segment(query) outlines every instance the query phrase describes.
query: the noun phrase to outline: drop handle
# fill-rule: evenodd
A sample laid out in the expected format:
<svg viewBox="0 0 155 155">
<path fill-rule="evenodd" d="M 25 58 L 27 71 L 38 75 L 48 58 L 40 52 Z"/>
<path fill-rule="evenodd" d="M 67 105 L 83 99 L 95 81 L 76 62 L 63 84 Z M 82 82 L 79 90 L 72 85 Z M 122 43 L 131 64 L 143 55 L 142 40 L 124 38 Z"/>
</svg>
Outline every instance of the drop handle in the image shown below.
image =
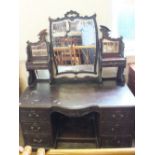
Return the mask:
<svg viewBox="0 0 155 155">
<path fill-rule="evenodd" d="M 29 113 L 28 116 L 28 117 L 32 118 L 30 117 L 39 117 L 39 114 L 38 114 L 34 112 L 33 113 Z"/>
<path fill-rule="evenodd" d="M 33 139 L 33 142 L 38 143 L 42 143 L 44 141 L 41 139 Z"/>
<path fill-rule="evenodd" d="M 35 113 L 35 117 L 40 117 L 38 116 L 40 115 Z"/>
<path fill-rule="evenodd" d="M 42 128 L 39 126 L 32 126 L 29 128 L 33 131 L 38 131 Z"/>
<path fill-rule="evenodd" d="M 112 114 L 112 118 L 115 118 L 117 116 L 114 114 Z"/>
<path fill-rule="evenodd" d="M 30 113 L 29 112 L 28 117 L 32 117 L 32 114 Z"/>
<path fill-rule="evenodd" d="M 120 114 L 120 117 L 123 118 L 124 116 L 124 114 Z"/>
</svg>

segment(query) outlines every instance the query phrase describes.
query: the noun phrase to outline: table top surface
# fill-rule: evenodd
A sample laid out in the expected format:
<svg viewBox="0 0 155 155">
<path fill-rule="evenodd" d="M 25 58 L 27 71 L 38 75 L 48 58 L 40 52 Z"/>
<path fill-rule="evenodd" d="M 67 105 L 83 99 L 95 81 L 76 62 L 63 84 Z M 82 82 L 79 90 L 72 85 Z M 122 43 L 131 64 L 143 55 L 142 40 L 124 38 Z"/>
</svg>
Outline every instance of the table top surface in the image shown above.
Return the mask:
<svg viewBox="0 0 155 155">
<path fill-rule="evenodd" d="M 119 107 L 134 106 L 134 97 L 127 85 L 123 86 L 118 86 L 113 82 L 104 82 L 103 84 L 93 83 L 81 83 L 59 84 L 55 84 L 51 85 L 47 82 L 40 82 L 33 88 L 28 87 L 22 94 L 20 97 L 19 101 L 20 107 L 44 108 L 57 107 L 69 109 L 78 109 L 90 107 L 94 106 L 101 107 Z"/>
</svg>

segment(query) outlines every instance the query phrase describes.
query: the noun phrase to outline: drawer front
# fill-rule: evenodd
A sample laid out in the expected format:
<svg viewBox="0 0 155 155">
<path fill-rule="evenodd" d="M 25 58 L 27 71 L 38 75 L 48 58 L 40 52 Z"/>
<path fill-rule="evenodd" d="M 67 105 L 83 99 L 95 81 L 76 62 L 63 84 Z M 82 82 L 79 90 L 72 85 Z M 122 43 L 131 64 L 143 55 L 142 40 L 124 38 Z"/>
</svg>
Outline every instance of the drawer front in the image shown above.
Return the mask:
<svg viewBox="0 0 155 155">
<path fill-rule="evenodd" d="M 102 123 L 107 122 L 117 122 L 115 121 L 120 122 L 130 122 L 128 121 L 132 120 L 133 114 L 133 109 L 131 108 L 107 108 L 105 109 L 101 109 L 100 116 L 100 120 Z"/>
<path fill-rule="evenodd" d="M 117 124 L 118 123 L 111 125 L 105 124 L 101 124 L 100 130 L 100 134 L 101 136 L 106 135 L 127 135 L 132 133 L 131 128 L 131 124 L 129 127 L 128 124 L 126 126 L 125 124 L 121 125 L 119 123 Z"/>
<path fill-rule="evenodd" d="M 29 123 L 23 122 L 25 123 L 21 123 L 22 129 L 23 129 L 23 133 L 52 133 L 51 128 L 51 124 L 46 122 L 47 123 L 35 123 L 31 122 Z"/>
<path fill-rule="evenodd" d="M 114 137 L 109 136 L 111 137 L 105 136 L 103 138 L 102 136 L 101 142 L 101 146 L 104 147 L 131 147 L 132 145 L 132 140 L 131 136 L 127 136 L 121 137 L 122 136 Z"/>
<path fill-rule="evenodd" d="M 29 145 L 39 147 L 48 147 L 52 146 L 52 143 L 53 139 L 52 135 L 47 134 L 49 135 L 37 134 L 24 134 L 25 145 Z"/>
<path fill-rule="evenodd" d="M 25 110 L 21 109 L 23 110 L 20 109 L 20 113 L 18 114 L 20 114 L 19 119 L 20 117 L 20 121 L 27 121 L 25 122 L 34 121 L 41 121 L 39 120 L 44 121 L 48 121 L 50 118 L 50 114 L 48 110 L 43 110 L 33 109 L 35 110 L 31 109 L 23 109 Z"/>
</svg>

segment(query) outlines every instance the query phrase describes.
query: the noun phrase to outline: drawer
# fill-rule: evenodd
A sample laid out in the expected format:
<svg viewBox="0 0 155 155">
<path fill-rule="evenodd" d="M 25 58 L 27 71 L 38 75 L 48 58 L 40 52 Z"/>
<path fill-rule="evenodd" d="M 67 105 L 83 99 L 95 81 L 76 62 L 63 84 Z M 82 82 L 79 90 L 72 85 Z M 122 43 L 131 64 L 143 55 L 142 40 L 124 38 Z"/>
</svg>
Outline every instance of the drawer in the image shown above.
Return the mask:
<svg viewBox="0 0 155 155">
<path fill-rule="evenodd" d="M 132 120 L 133 118 L 134 120 L 133 112 L 134 108 L 103 108 L 105 109 L 101 109 L 100 116 L 100 120 L 102 123 L 107 122 L 116 122 L 117 120 L 117 124 L 119 122 L 128 122 Z"/>
<path fill-rule="evenodd" d="M 52 135 L 48 134 L 47 135 L 45 134 L 24 134 L 25 145 L 29 145 L 39 147 L 48 147 L 52 146 L 53 139 Z"/>
<path fill-rule="evenodd" d="M 20 121 L 27 121 L 25 122 L 32 121 L 41 121 L 39 120 L 44 121 L 48 121 L 50 118 L 50 114 L 48 110 L 44 110 L 32 109 L 20 109 L 19 115 Z"/>
<path fill-rule="evenodd" d="M 131 124 L 129 127 L 129 124 L 125 124 L 121 125 L 118 123 L 111 125 L 105 124 L 101 124 L 100 131 L 100 135 L 103 135 L 101 136 L 106 135 L 127 135 L 132 133 L 131 126 Z"/>
<path fill-rule="evenodd" d="M 23 133 L 52 133 L 51 128 L 52 130 L 50 122 L 48 123 L 49 122 L 44 123 L 40 123 L 30 122 L 31 123 L 23 122 L 25 123 L 21 123 L 21 128 L 22 126 Z"/>
<path fill-rule="evenodd" d="M 129 136 L 119 136 L 115 137 L 111 136 L 105 136 L 101 138 L 101 146 L 104 147 L 131 147 L 132 145 L 132 138 L 129 134 Z"/>
</svg>

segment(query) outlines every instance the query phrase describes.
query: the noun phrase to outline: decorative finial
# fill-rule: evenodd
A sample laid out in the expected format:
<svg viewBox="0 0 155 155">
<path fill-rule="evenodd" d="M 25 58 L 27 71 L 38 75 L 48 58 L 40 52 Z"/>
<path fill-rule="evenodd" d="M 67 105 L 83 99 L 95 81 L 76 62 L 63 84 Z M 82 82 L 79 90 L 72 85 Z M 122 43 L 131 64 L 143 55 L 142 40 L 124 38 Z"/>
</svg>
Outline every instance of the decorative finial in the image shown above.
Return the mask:
<svg viewBox="0 0 155 155">
<path fill-rule="evenodd" d="M 109 37 L 109 32 L 111 31 L 108 27 L 101 25 L 100 26 L 100 31 L 102 32 L 102 36 L 105 37 Z"/>
<path fill-rule="evenodd" d="M 38 37 L 39 35 L 39 40 L 41 41 L 45 41 L 46 39 L 46 37 L 48 33 L 47 34 L 47 29 L 43 29 L 43 30 L 39 32 Z"/>
</svg>

